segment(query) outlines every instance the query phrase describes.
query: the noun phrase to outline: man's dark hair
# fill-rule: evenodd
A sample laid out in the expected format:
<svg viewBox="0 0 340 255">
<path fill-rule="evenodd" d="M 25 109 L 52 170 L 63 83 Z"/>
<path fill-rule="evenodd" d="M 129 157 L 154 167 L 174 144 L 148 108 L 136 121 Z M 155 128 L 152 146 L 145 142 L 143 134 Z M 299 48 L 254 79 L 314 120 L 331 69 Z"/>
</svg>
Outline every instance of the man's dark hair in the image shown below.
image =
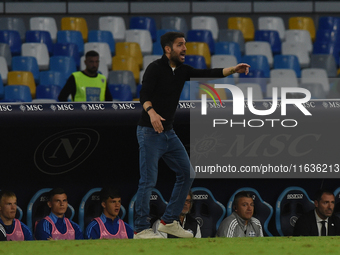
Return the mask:
<svg viewBox="0 0 340 255">
<path fill-rule="evenodd" d="M 101 202 L 105 202 L 108 201 L 106 200 L 110 198 L 112 199 L 117 198 L 121 198 L 121 195 L 118 190 L 115 189 L 110 187 L 104 187 L 100 192 L 100 200 Z"/>
<path fill-rule="evenodd" d="M 49 193 L 49 199 L 51 202 L 54 195 L 66 194 L 65 190 L 63 188 L 57 187 L 59 188 L 53 188 Z"/>
<path fill-rule="evenodd" d="M 238 203 L 238 200 L 243 197 L 252 198 L 252 197 L 248 192 L 244 191 L 241 191 L 239 192 L 235 195 L 233 203 L 233 207 L 235 208 Z"/>
<path fill-rule="evenodd" d="M 2 190 L 0 193 L 0 202 L 2 198 L 5 197 L 16 197 L 16 194 L 14 192 L 7 190 Z"/>
<path fill-rule="evenodd" d="M 323 194 L 333 195 L 334 196 L 333 192 L 331 190 L 327 189 L 320 189 L 315 193 L 314 200 L 319 202 L 320 201 Z"/>
<path fill-rule="evenodd" d="M 178 38 L 185 38 L 185 37 L 184 33 L 180 32 L 168 32 L 161 36 L 161 44 L 164 54 L 165 52 L 165 47 L 168 46 L 172 49 L 174 41 Z"/>
<path fill-rule="evenodd" d="M 85 59 L 88 57 L 95 57 L 99 56 L 98 52 L 97 52 L 93 50 L 89 51 L 85 54 Z"/>
</svg>

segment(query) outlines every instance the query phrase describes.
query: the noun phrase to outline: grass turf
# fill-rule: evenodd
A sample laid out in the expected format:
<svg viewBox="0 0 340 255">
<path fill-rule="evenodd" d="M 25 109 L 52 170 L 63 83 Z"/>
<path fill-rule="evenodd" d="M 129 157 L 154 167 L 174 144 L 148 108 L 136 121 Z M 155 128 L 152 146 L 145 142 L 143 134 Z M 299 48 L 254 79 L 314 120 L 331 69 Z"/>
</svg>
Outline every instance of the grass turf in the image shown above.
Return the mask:
<svg viewBox="0 0 340 255">
<path fill-rule="evenodd" d="M 137 254 L 157 255 L 162 254 L 172 254 L 176 255 L 183 254 L 188 255 L 209 254 L 225 254 L 234 255 L 259 254 L 292 255 L 335 254 L 340 254 L 340 237 L 266 237 L 262 238 L 224 238 L 182 239 L 144 240 L 75 240 L 69 241 L 65 240 L 59 241 L 47 241 L 5 242 L 0 242 L 0 254 L 13 255 L 29 254 L 40 255 L 66 255 L 70 254 L 79 255 L 94 255 L 98 254 L 102 255 Z"/>
</svg>

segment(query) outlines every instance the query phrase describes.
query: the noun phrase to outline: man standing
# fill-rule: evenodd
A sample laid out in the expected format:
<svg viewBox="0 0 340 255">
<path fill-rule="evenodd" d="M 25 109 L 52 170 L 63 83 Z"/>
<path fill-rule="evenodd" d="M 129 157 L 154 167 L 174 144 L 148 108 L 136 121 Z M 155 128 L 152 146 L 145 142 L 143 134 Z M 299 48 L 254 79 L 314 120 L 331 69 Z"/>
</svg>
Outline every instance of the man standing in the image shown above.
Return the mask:
<svg viewBox="0 0 340 255">
<path fill-rule="evenodd" d="M 263 237 L 263 233 L 261 224 L 259 220 L 253 217 L 254 209 L 254 203 L 252 198 L 248 192 L 244 191 L 240 191 L 242 192 L 237 193 L 234 198 L 233 205 L 234 212 L 229 216 L 222 221 L 217 231 L 217 236 L 220 237 Z"/>
<path fill-rule="evenodd" d="M 135 239 L 162 238 L 162 237 L 154 233 L 147 219 L 149 215 L 149 199 L 152 190 L 155 186 L 157 181 L 158 167 L 158 162 L 161 157 L 165 162 L 176 174 L 176 182 L 170 199 L 164 214 L 161 218 L 161 222 L 158 230 L 179 237 L 184 237 L 188 238 L 193 237 L 193 234 L 183 229 L 178 222 L 178 218 L 180 214 L 194 178 L 195 174 L 186 151 L 183 145 L 173 130 L 173 126 L 174 116 L 185 81 L 189 81 L 191 77 L 200 78 L 208 77 L 213 78 L 223 77 L 235 73 L 248 73 L 249 69 L 249 65 L 245 64 L 239 64 L 235 67 L 210 69 L 196 69 L 183 63 L 185 59 L 186 50 L 184 34 L 177 32 L 168 32 L 161 37 L 161 43 L 164 53 L 161 59 L 156 60 L 149 65 L 146 70 L 143 77 L 142 88 L 140 92 L 140 102 L 143 108 L 142 115 L 139 121 L 137 129 L 137 137 L 139 144 L 140 166 L 140 178 L 136 202 Z"/>
<path fill-rule="evenodd" d="M 134 234 L 132 229 L 130 225 L 129 225 L 119 218 L 119 214 L 121 206 L 121 195 L 117 191 L 110 188 L 103 188 L 100 193 L 100 199 L 103 212 L 101 216 L 93 219 L 87 227 L 85 234 L 85 238 L 90 239 L 128 239 L 126 238 L 132 239 Z"/>
<path fill-rule="evenodd" d="M 68 79 L 65 85 L 61 91 L 58 98 L 59 101 L 67 101 L 70 94 L 72 97 L 72 101 L 78 102 L 93 101 L 112 101 L 112 97 L 108 88 L 106 81 L 106 77 L 98 72 L 99 62 L 99 54 L 95 51 L 88 51 L 85 56 L 85 63 L 86 69 L 82 71 L 74 72 Z"/>
<path fill-rule="evenodd" d="M 31 232 L 27 226 L 19 220 L 15 218 L 16 213 L 17 209 L 17 198 L 14 192 L 4 190 L 0 192 L 0 225 L 3 225 L 6 232 L 7 240 L 12 241 L 16 241 L 33 240 L 33 236 Z"/>
<path fill-rule="evenodd" d="M 294 230 L 294 236 L 331 236 L 340 235 L 340 220 L 337 216 L 333 215 L 334 208 L 335 204 L 335 199 L 334 195 L 331 191 L 327 190 L 320 190 L 316 193 L 314 203 L 315 209 L 299 217 L 295 225 Z"/>
<path fill-rule="evenodd" d="M 77 224 L 65 217 L 68 206 L 67 196 L 65 192 L 62 188 L 55 188 L 50 191 L 50 198 L 47 204 L 51 209 L 51 213 L 43 219 L 39 221 L 36 227 L 35 236 L 37 240 L 66 240 L 83 239 L 83 235 L 78 224 Z"/>
</svg>

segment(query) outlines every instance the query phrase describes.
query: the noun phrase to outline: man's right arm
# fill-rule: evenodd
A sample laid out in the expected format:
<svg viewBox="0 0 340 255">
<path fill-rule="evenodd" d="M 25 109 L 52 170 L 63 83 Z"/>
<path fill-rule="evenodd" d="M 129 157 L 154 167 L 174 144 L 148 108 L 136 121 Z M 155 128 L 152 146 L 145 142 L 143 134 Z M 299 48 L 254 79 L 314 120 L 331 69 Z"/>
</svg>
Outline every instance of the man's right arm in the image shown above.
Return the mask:
<svg viewBox="0 0 340 255">
<path fill-rule="evenodd" d="M 71 93 L 72 97 L 73 100 L 76 92 L 76 88 L 75 79 L 73 75 L 71 75 L 68 79 L 66 83 L 62 89 L 58 97 L 58 99 L 60 102 L 64 102 L 68 101 L 68 98 Z"/>
</svg>

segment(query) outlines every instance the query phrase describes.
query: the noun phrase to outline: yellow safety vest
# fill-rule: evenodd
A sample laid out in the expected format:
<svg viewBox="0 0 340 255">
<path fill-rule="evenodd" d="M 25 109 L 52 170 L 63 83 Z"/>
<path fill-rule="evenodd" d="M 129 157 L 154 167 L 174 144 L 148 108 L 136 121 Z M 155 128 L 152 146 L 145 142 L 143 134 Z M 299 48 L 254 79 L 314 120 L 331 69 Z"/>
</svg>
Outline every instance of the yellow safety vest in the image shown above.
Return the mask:
<svg viewBox="0 0 340 255">
<path fill-rule="evenodd" d="M 75 102 L 96 101 L 105 101 L 106 79 L 107 78 L 103 75 L 98 73 L 99 74 L 95 77 L 90 77 L 86 75 L 80 71 L 72 73 L 75 79 L 76 89 L 76 91 L 74 99 Z"/>
</svg>

